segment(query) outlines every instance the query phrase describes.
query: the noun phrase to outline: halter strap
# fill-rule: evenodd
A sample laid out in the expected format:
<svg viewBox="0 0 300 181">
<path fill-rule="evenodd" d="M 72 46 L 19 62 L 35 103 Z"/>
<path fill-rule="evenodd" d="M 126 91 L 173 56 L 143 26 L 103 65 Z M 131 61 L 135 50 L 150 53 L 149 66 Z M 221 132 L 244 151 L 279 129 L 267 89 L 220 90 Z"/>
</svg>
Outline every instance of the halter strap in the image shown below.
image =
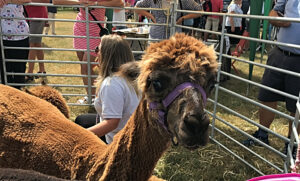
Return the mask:
<svg viewBox="0 0 300 181">
<path fill-rule="evenodd" d="M 185 82 L 179 85 L 170 93 L 162 100 L 162 104 L 166 109 L 186 88 L 195 88 L 201 93 L 204 107 L 206 106 L 207 97 L 205 92 L 203 88 L 200 85 L 189 82 Z M 163 110 L 159 109 L 158 108 L 158 113 L 159 117 L 157 121 L 167 130 L 167 126 L 165 122 L 165 113 Z M 150 111 L 157 109 L 158 103 L 156 102 L 151 102 L 149 105 Z"/>
</svg>

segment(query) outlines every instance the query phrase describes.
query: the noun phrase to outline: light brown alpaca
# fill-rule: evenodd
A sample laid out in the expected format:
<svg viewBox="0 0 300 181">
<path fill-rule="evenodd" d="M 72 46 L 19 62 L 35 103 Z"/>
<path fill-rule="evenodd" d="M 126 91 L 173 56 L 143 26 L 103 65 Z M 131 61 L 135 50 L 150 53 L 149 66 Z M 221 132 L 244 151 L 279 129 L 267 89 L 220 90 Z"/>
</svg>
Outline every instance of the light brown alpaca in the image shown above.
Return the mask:
<svg viewBox="0 0 300 181">
<path fill-rule="evenodd" d="M 143 97 L 138 107 L 124 128 L 115 136 L 113 141 L 110 145 L 106 145 L 93 134 L 69 121 L 56 109 L 52 105 L 42 100 L 15 89 L 0 85 L 0 167 L 29 169 L 62 178 L 97 180 L 149 180 L 158 160 L 170 144 L 170 140 L 175 137 L 181 145 L 194 150 L 200 145 L 205 145 L 208 139 L 207 129 L 210 122 L 203 109 L 206 101 L 206 96 L 213 86 L 217 67 L 215 52 L 212 47 L 207 47 L 200 41 L 182 34 L 177 35 L 159 43 L 151 44 L 139 65 L 141 71 L 138 80 L 138 86 L 143 92 Z M 180 90 L 177 98 L 171 101 L 170 106 L 163 107 L 164 100 L 177 86 L 187 84 L 189 86 Z M 161 111 L 166 112 L 164 117 L 158 116 Z M 164 121 L 159 122 L 160 118 Z"/>
<path fill-rule="evenodd" d="M 69 118 L 69 109 L 65 100 L 61 94 L 55 89 L 49 86 L 48 86 L 44 84 L 46 83 L 42 82 L 43 85 L 30 88 L 31 89 L 25 89 L 25 92 L 45 100 L 55 106 L 64 114 L 66 118 Z"/>
</svg>

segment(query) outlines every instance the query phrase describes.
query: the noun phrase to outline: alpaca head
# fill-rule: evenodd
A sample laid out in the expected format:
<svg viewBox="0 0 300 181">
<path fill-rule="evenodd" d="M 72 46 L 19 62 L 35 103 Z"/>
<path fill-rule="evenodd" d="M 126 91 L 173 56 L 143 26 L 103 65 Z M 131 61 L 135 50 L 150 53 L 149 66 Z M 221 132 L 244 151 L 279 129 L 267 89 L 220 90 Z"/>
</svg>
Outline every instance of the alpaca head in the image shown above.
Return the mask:
<svg viewBox="0 0 300 181">
<path fill-rule="evenodd" d="M 139 62 L 140 72 L 138 79 L 138 86 L 143 92 L 145 98 L 149 104 L 149 108 L 153 114 L 154 119 L 160 119 L 160 113 L 164 114 L 162 122 L 164 126 L 180 144 L 191 149 L 196 148 L 201 145 L 205 145 L 208 140 L 208 131 L 209 121 L 208 117 L 204 111 L 207 96 L 214 87 L 218 65 L 216 61 L 216 55 L 213 47 L 208 47 L 200 41 L 192 37 L 182 34 L 177 34 L 168 40 L 165 40 L 158 43 L 154 43 L 149 46 L 141 62 Z M 174 97 L 174 90 L 181 92 Z"/>
<path fill-rule="evenodd" d="M 52 87 L 48 86 L 44 84 L 44 85 L 34 87 L 28 88 L 30 89 L 25 89 L 25 92 L 32 95 L 40 98 L 47 101 L 58 108 L 65 116 L 67 118 L 69 118 L 69 109 L 65 100 L 59 91 L 58 91 Z"/>
</svg>

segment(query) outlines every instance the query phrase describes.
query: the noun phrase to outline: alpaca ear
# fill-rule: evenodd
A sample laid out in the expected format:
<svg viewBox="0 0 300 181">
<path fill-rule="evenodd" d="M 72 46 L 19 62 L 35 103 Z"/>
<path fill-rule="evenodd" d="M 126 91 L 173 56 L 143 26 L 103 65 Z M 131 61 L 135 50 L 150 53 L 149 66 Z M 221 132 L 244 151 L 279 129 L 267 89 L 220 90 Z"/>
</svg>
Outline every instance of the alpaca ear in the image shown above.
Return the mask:
<svg viewBox="0 0 300 181">
<path fill-rule="evenodd" d="M 129 62 L 120 66 L 120 68 L 118 72 L 118 74 L 120 74 L 130 80 L 136 80 L 140 73 L 140 71 L 139 62 L 135 61 L 131 61 L 133 62 Z"/>
</svg>

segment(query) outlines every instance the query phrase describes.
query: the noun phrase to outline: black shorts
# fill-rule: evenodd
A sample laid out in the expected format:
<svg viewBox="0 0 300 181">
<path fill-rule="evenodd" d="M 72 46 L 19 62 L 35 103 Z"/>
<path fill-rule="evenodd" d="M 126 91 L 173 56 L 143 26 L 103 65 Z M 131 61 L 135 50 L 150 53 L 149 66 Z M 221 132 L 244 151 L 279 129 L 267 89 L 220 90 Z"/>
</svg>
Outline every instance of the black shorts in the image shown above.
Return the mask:
<svg viewBox="0 0 300 181">
<path fill-rule="evenodd" d="M 227 33 L 238 35 L 242 35 L 243 33 L 241 28 L 239 27 L 235 27 L 235 31 L 233 32 L 232 33 L 231 28 L 230 26 L 226 26 Z M 237 38 L 229 37 L 230 41 L 230 44 L 233 45 L 238 44 L 240 40 L 241 39 Z"/>
<path fill-rule="evenodd" d="M 295 76 L 272 70 L 266 69 L 263 76 L 262 80 L 262 84 L 269 87 L 288 93 L 294 95 L 298 97 L 300 89 L 300 78 Z M 293 55 L 289 56 L 284 54 L 278 47 L 274 47 L 270 53 L 267 61 L 267 65 L 287 70 L 295 72 L 300 73 L 300 55 Z M 296 109 L 296 100 L 292 99 L 265 89 L 260 88 L 258 99 L 263 102 L 267 102 L 286 101 L 286 109 L 290 112 L 295 113 Z"/>
</svg>

